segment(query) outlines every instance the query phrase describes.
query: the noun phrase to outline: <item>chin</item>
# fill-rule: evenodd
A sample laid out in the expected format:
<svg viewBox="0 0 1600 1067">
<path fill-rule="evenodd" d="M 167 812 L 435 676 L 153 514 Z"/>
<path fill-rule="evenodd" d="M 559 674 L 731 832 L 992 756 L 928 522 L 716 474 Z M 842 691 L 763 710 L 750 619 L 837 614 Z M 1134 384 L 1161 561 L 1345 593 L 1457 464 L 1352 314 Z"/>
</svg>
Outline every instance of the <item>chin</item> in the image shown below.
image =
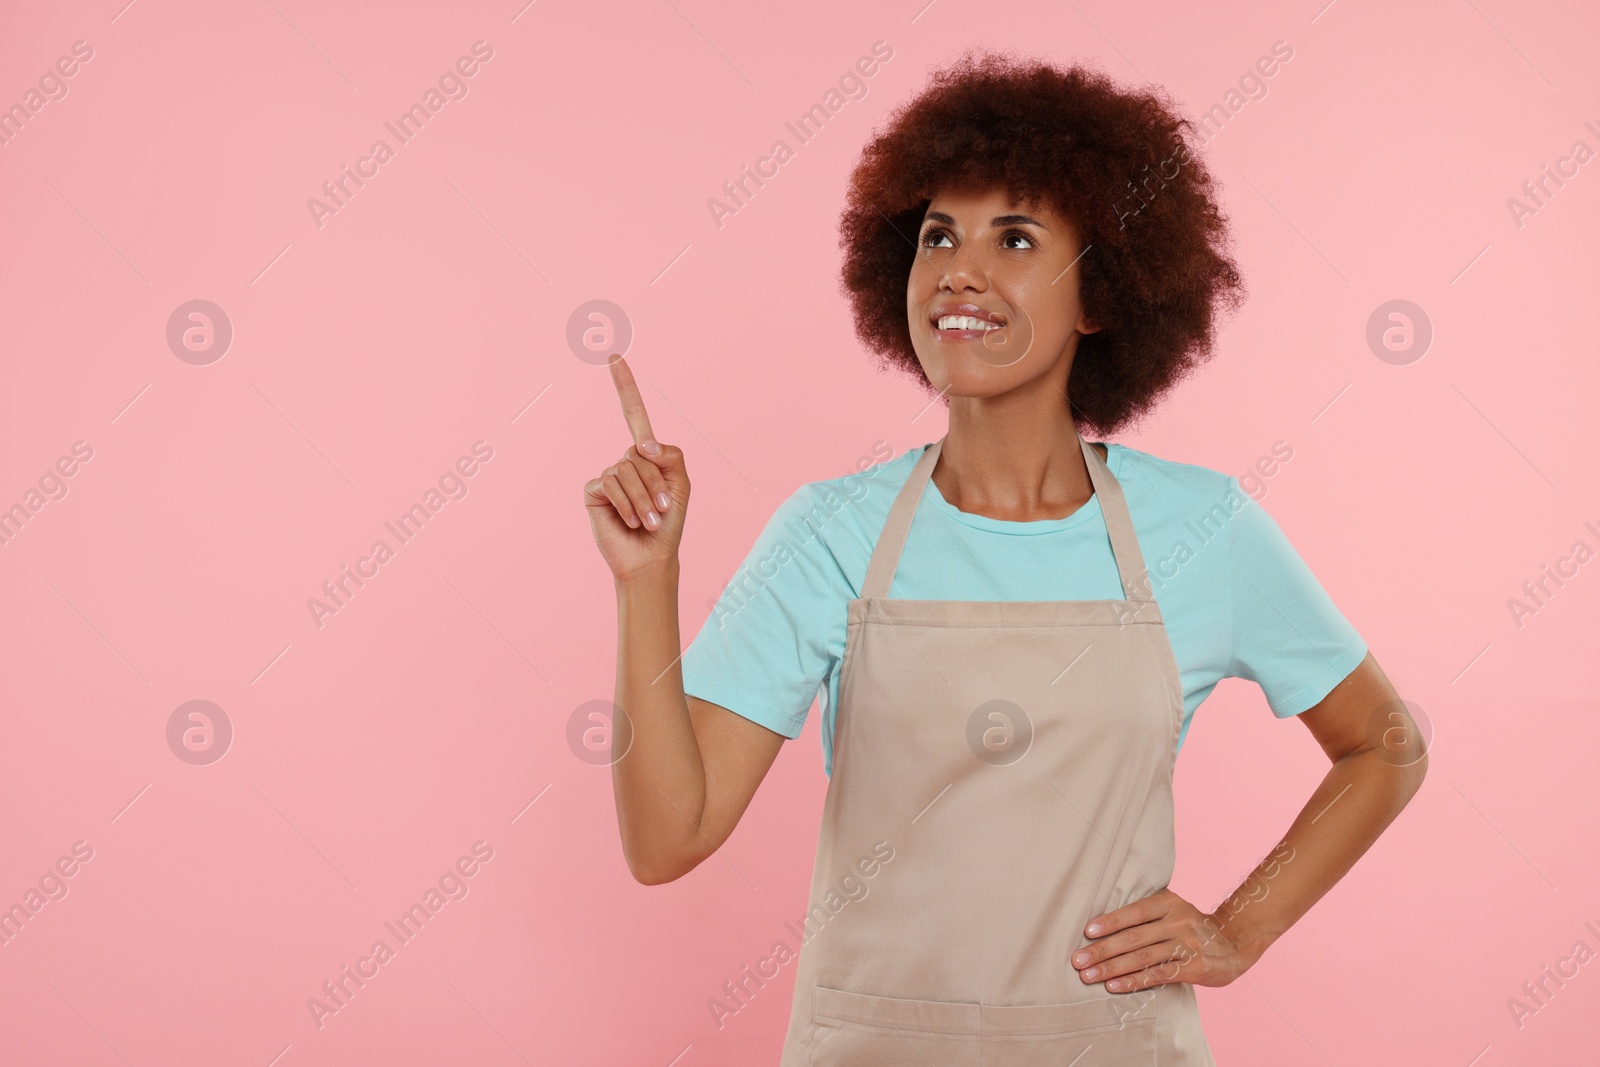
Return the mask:
<svg viewBox="0 0 1600 1067">
<path fill-rule="evenodd" d="M 927 375 L 945 397 L 983 398 L 1001 395 L 1015 387 L 1016 383 L 1010 380 L 1010 376 L 997 374 L 994 368 L 981 365 L 974 366 L 946 367 L 946 373 L 937 376 Z"/>
<path fill-rule="evenodd" d="M 959 344 L 929 340 L 926 347 L 914 341 L 913 346 L 919 362 L 930 381 L 942 380 L 952 383 L 948 395 L 993 395 L 1013 387 L 1031 375 L 1020 369 L 1027 361 L 1028 349 L 1017 352 L 1014 347 L 990 348 L 979 342 Z M 928 370 L 930 366 L 941 372 L 937 377 Z"/>
<path fill-rule="evenodd" d="M 994 395 L 1013 387 L 1024 375 L 1018 374 L 1017 363 L 1006 364 L 998 353 L 986 352 L 941 351 L 936 360 L 918 359 L 924 373 L 930 381 L 948 383 L 947 395 Z"/>
</svg>

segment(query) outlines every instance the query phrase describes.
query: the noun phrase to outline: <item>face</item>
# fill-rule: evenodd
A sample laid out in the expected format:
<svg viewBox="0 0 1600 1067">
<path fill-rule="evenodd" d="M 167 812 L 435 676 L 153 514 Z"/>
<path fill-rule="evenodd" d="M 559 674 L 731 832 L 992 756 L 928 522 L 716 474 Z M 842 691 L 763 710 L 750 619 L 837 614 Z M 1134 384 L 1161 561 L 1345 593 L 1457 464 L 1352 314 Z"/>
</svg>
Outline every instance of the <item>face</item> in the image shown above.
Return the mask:
<svg viewBox="0 0 1600 1067">
<path fill-rule="evenodd" d="M 932 199 L 923 220 L 916 256 L 908 278 L 907 305 L 911 338 L 921 366 L 934 386 L 950 397 L 993 397 L 1047 378 L 1063 394 L 1079 336 L 1099 329 L 1084 317 L 1079 300 L 1080 243 L 1072 223 L 1045 204 L 1010 203 L 1002 189 L 979 192 L 942 191 Z"/>
</svg>

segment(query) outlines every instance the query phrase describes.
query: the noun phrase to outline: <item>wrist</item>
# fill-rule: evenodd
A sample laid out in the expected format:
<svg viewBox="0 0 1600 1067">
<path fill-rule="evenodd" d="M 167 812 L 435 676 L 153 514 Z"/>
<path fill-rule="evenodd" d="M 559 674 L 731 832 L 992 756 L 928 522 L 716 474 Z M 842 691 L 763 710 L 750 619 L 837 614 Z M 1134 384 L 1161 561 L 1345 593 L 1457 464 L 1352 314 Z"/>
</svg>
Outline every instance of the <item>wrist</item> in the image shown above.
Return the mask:
<svg viewBox="0 0 1600 1067">
<path fill-rule="evenodd" d="M 1229 909 L 1227 903 L 1206 916 L 1206 925 L 1210 932 L 1207 939 L 1224 939 L 1248 967 L 1258 961 L 1275 939 L 1278 934 L 1251 923 L 1249 914 Z"/>
<path fill-rule="evenodd" d="M 1236 951 L 1247 969 L 1257 963 L 1276 939 L 1276 933 L 1251 927 L 1247 924 L 1234 923 L 1231 928 L 1225 927 L 1223 932 L 1233 944 Z"/>
<path fill-rule="evenodd" d="M 618 595 L 676 589 L 679 577 L 679 562 L 675 554 L 667 559 L 630 571 L 626 576 L 614 576 L 614 586 Z"/>
</svg>

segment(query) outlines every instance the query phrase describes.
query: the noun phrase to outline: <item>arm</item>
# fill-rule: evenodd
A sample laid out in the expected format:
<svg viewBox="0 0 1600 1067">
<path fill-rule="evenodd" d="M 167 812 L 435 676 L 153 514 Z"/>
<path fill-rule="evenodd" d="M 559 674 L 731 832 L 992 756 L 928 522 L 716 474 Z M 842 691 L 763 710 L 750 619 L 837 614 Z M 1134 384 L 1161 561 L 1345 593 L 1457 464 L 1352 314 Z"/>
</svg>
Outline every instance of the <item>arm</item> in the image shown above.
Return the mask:
<svg viewBox="0 0 1600 1067">
<path fill-rule="evenodd" d="M 1360 664 L 1318 704 L 1297 716 L 1317 740 L 1333 765 L 1291 825 L 1279 846 L 1212 915 L 1216 936 L 1237 946 L 1242 970 L 1259 960 L 1267 948 L 1343 877 L 1406 806 L 1422 784 L 1428 765 L 1423 739 L 1386 676 L 1369 652 Z"/>
<path fill-rule="evenodd" d="M 613 728 L 613 785 L 623 852 L 631 873 L 644 885 L 671 881 L 690 871 L 726 841 L 786 738 L 718 706 L 685 696 L 679 664 L 678 553 L 691 489 L 681 448 L 656 442 L 636 382 L 624 359 L 617 355 L 609 365 L 634 444 L 619 461 L 585 484 L 584 501 L 597 545 L 614 578 L 618 616 L 615 704 L 621 709 Z"/>
<path fill-rule="evenodd" d="M 1320 743 L 1333 765 L 1274 851 L 1214 913 L 1206 914 L 1168 888 L 1092 919 L 1084 935 L 1101 940 L 1073 954 L 1072 961 L 1084 982 L 1104 982 L 1112 992 L 1128 992 L 1174 981 L 1213 986 L 1227 985 L 1260 959 L 1266 950 L 1352 867 L 1418 791 L 1428 766 L 1422 738 L 1395 691 L 1369 652 L 1360 664 L 1319 703 L 1298 716 Z"/>
<path fill-rule="evenodd" d="M 616 703 L 629 711 L 615 725 L 612 751 L 626 754 L 612 764 L 614 792 L 624 853 L 633 876 L 647 886 L 675 880 L 699 865 L 728 839 L 786 738 L 716 704 L 685 695 L 681 676 L 677 564 L 616 582 L 618 613 Z"/>
</svg>

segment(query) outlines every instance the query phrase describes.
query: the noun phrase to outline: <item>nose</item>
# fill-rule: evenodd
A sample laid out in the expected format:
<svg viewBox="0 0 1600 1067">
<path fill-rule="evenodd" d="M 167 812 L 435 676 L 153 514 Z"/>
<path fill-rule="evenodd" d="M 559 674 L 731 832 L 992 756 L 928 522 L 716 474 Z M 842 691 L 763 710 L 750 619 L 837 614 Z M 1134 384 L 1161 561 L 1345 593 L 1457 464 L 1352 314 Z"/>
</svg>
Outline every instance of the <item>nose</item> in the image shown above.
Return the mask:
<svg viewBox="0 0 1600 1067">
<path fill-rule="evenodd" d="M 939 279 L 939 289 L 952 291 L 971 290 L 980 292 L 989 289 L 989 265 L 984 257 L 984 252 L 978 242 L 962 242 L 952 252 L 944 265 L 944 272 Z"/>
<path fill-rule="evenodd" d="M 987 267 L 980 252 L 969 241 L 956 250 L 948 262 L 940 282 L 941 288 L 957 291 L 963 289 L 982 291 L 987 289 Z"/>
</svg>

